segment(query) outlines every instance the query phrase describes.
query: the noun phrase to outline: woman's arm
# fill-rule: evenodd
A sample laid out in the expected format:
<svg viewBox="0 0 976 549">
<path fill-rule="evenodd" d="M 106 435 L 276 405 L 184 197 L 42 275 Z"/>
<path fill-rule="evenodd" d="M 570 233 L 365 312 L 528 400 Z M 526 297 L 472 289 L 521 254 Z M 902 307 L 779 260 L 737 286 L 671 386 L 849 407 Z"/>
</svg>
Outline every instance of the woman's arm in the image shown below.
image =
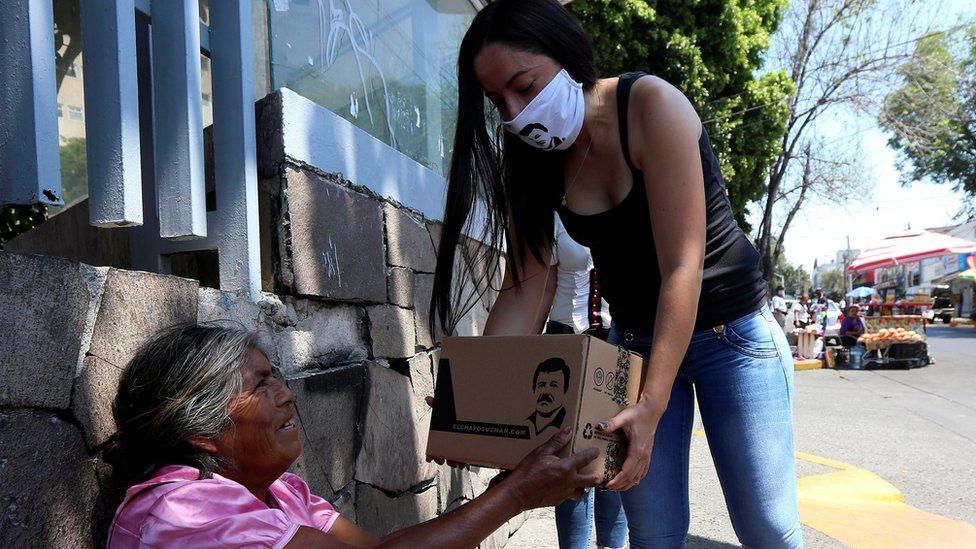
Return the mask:
<svg viewBox="0 0 976 549">
<path fill-rule="evenodd" d="M 695 323 L 701 286 L 705 247 L 706 225 L 704 182 L 698 142 L 701 134 L 701 122 L 690 103 L 677 89 L 657 77 L 639 79 L 633 88 L 631 113 L 631 156 L 644 174 L 651 223 L 661 276 L 660 295 L 655 318 L 653 342 L 645 369 L 641 395 L 637 404 L 628 408 L 609 421 L 608 430 L 624 429 L 630 443 L 627 457 L 621 471 L 608 485 L 608 489 L 629 489 L 644 477 L 649 467 L 654 435 L 658 421 L 667 407 L 673 383 L 688 346 Z"/>
<path fill-rule="evenodd" d="M 558 433 L 523 459 L 510 474 L 474 500 L 432 520 L 395 532 L 379 541 L 348 521 L 340 531 L 325 533 L 309 528 L 301 528 L 288 545 L 287 549 L 365 547 L 414 548 L 419 547 L 474 547 L 512 517 L 520 512 L 539 507 L 555 505 L 576 494 L 582 489 L 594 486 L 600 482 L 600 476 L 592 474 L 585 475 L 578 472 L 597 456 L 596 448 L 592 448 L 565 458 L 555 456 L 571 439 L 571 429 L 567 428 Z"/>
<path fill-rule="evenodd" d="M 483 335 L 524 335 L 540 333 L 541 326 L 548 314 L 552 304 L 555 288 L 549 290 L 550 270 L 549 262 L 550 250 L 542 250 L 542 261 L 537 260 L 530 254 L 526 257 L 521 282 L 517 285 L 513 282 L 512 259 L 506 262 L 505 272 L 502 288 L 491 307 Z"/>
</svg>

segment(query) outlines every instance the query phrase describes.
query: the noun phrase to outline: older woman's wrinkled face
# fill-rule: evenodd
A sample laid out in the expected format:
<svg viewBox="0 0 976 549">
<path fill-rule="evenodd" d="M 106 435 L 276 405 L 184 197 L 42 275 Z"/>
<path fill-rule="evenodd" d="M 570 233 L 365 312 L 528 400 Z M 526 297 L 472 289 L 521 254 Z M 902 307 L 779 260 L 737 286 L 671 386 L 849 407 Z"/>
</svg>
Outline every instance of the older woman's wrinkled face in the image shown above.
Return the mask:
<svg viewBox="0 0 976 549">
<path fill-rule="evenodd" d="M 230 401 L 230 413 L 231 423 L 217 438 L 218 453 L 234 463 L 235 473 L 245 480 L 259 481 L 269 479 L 273 480 L 282 474 L 301 453 L 302 449 L 294 408 L 294 394 L 276 374 L 264 354 L 257 350 L 249 349 L 247 363 L 242 367 L 243 381 L 242 393 Z"/>
</svg>

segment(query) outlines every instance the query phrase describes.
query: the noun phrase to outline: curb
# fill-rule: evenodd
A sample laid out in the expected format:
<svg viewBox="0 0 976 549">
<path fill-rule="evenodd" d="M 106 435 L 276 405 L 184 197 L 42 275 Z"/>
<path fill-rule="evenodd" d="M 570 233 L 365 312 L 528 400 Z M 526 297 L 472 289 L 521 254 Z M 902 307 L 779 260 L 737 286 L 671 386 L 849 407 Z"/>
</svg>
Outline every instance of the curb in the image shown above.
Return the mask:
<svg viewBox="0 0 976 549">
<path fill-rule="evenodd" d="M 813 359 L 806 360 L 796 360 L 794 363 L 794 370 L 797 371 L 819 369 L 823 369 L 823 362 L 819 360 Z"/>
</svg>

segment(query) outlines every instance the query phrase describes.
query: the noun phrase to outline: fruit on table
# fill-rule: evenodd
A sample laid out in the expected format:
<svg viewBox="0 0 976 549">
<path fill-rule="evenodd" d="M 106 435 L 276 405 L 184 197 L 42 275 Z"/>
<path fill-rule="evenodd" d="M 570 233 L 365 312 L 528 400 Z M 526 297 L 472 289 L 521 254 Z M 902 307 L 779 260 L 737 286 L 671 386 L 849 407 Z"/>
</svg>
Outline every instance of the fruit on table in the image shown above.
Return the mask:
<svg viewBox="0 0 976 549">
<path fill-rule="evenodd" d="M 923 336 L 913 331 L 908 330 L 900 328 L 884 328 L 875 333 L 862 335 L 858 340 L 859 343 L 886 344 L 907 342 L 907 343 L 923 341 Z"/>
</svg>

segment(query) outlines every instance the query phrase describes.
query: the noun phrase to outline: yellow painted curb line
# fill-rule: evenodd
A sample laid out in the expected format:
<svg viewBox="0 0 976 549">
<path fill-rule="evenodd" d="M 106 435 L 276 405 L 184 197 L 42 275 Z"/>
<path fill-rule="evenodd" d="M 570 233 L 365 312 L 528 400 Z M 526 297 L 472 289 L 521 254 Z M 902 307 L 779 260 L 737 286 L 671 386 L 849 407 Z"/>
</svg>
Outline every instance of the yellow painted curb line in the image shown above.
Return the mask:
<svg viewBox="0 0 976 549">
<path fill-rule="evenodd" d="M 794 362 L 794 370 L 797 371 L 817 369 L 823 368 L 823 364 L 822 361 L 814 359 L 810 359 L 806 360 L 798 360 Z"/>
<path fill-rule="evenodd" d="M 832 459 L 796 451 L 797 459 L 831 468 L 837 471 L 798 478 L 797 483 L 801 522 L 850 547 L 857 548 L 899 548 L 976 547 L 976 527 L 965 522 L 954 520 L 916 508 L 903 502 L 901 492 L 877 474 L 862 468 Z M 704 436 L 703 430 L 693 430 L 694 435 Z"/>
</svg>

